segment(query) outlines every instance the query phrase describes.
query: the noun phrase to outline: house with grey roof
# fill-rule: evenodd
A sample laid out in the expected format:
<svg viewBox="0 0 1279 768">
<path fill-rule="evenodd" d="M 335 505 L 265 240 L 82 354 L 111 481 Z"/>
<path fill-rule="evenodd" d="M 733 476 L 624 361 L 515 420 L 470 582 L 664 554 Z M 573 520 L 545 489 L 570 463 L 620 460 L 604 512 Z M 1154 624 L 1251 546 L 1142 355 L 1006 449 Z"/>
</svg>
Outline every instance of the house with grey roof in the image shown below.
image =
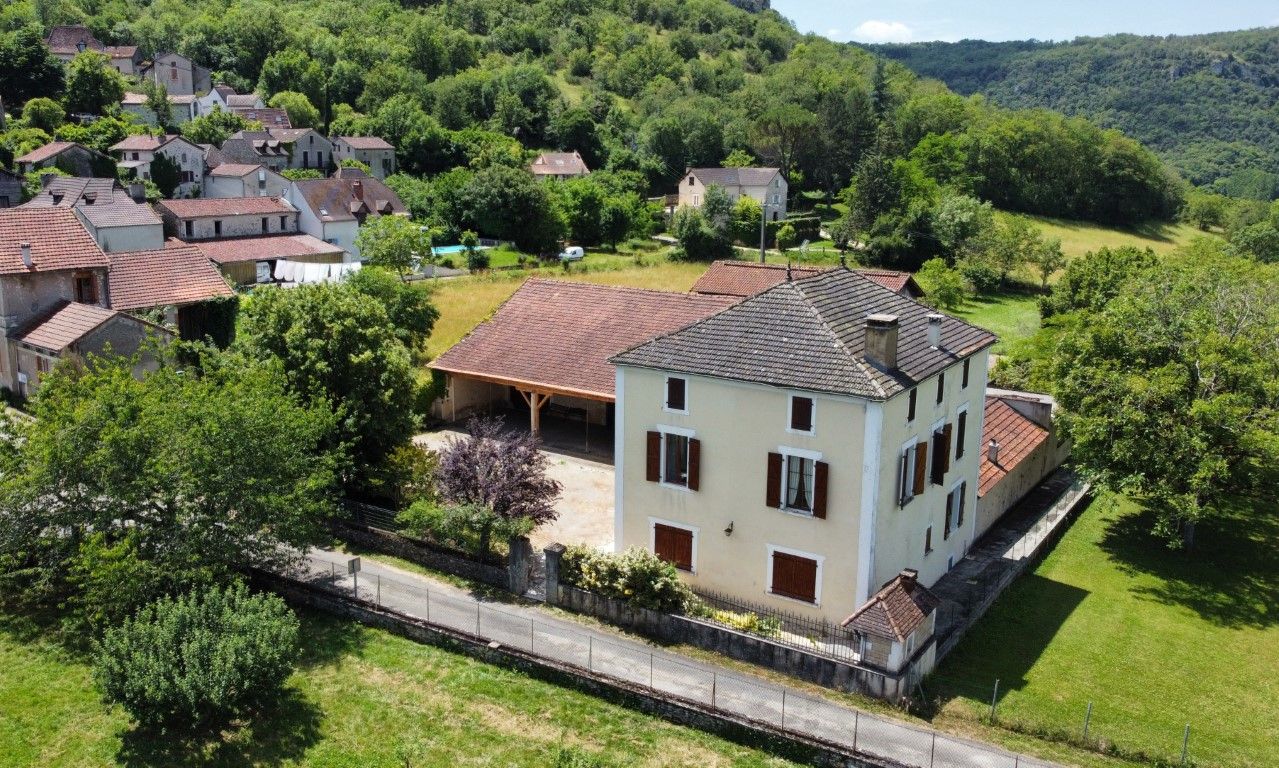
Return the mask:
<svg viewBox="0 0 1279 768">
<path fill-rule="evenodd" d="M 157 54 L 152 61 L 144 64 L 139 73 L 141 77 L 152 80 L 158 84 L 165 86 L 167 93 L 173 95 L 192 96 L 210 91 L 210 70 L 196 63 L 186 56 L 173 52 L 163 52 Z"/>
<path fill-rule="evenodd" d="M 0 169 L 0 208 L 16 207 L 21 202 L 22 190 L 22 179 L 15 174 L 4 169 Z"/>
<path fill-rule="evenodd" d="M 760 612 L 783 611 L 834 626 L 852 616 L 894 577 L 909 568 L 929 587 L 962 558 L 974 538 L 988 355 L 997 338 L 990 332 L 942 314 L 855 271 L 840 268 L 786 280 L 696 322 L 633 347 L 610 358 L 616 369 L 615 548 L 644 548 L 675 564 L 693 589 L 713 592 Z M 932 639 L 919 637 L 903 658 L 914 674 L 924 674 L 932 662 Z"/>
<path fill-rule="evenodd" d="M 589 175 L 590 171 L 583 159 L 577 151 L 569 152 L 541 152 L 530 166 L 530 170 L 538 179 L 551 178 L 562 180 Z"/>
<path fill-rule="evenodd" d="M 340 165 L 342 161 L 349 159 L 363 163 L 369 167 L 374 177 L 381 180 L 397 172 L 395 147 L 380 137 L 352 136 L 340 136 L 333 139 L 334 160 L 336 165 Z"/>
<path fill-rule="evenodd" d="M 359 254 L 355 242 L 359 227 L 368 219 L 386 215 L 409 216 L 407 208 L 393 190 L 380 180 L 372 177 L 357 169 L 348 167 L 338 169 L 334 176 L 324 179 L 305 179 L 294 181 L 289 188 L 288 199 L 298 210 L 299 230 L 332 245 L 337 245 L 358 260 Z"/>
<path fill-rule="evenodd" d="M 60 25 L 51 27 L 45 41 L 52 55 L 65 63 L 69 63 L 78 54 L 87 51 L 103 53 L 109 57 L 111 66 L 123 75 L 134 75 L 142 65 L 143 61 L 137 46 L 107 46 L 98 40 L 88 28 L 82 25 Z"/>
<path fill-rule="evenodd" d="M 334 158 L 334 145 L 326 136 L 310 128 L 292 128 L 270 127 L 263 131 L 239 131 L 227 139 L 221 147 L 221 154 L 231 162 L 244 163 L 260 163 L 274 170 L 295 169 L 316 170 L 326 174 Z"/>
<path fill-rule="evenodd" d="M 113 179 L 49 176 L 42 178 L 42 191 L 20 208 L 36 208 L 57 207 L 73 209 L 103 251 L 110 252 L 155 250 L 164 246 L 163 222 L 146 202 L 141 184 L 135 184 L 128 190 Z"/>
<path fill-rule="evenodd" d="M 153 136 L 149 135 L 132 135 L 125 138 L 111 147 L 110 151 L 117 157 L 117 166 L 133 174 L 136 179 L 152 180 L 152 165 L 157 155 L 165 157 L 177 167 L 179 181 L 172 195 L 180 198 L 196 196 L 201 193 L 204 173 L 204 149 L 178 135 Z"/>
<path fill-rule="evenodd" d="M 677 194 L 679 206 L 700 207 L 710 186 L 722 187 L 734 202 L 742 196 L 748 196 L 761 203 L 768 219 L 774 221 L 786 218 L 787 212 L 788 183 L 778 168 L 689 168 L 681 180 Z"/>
</svg>

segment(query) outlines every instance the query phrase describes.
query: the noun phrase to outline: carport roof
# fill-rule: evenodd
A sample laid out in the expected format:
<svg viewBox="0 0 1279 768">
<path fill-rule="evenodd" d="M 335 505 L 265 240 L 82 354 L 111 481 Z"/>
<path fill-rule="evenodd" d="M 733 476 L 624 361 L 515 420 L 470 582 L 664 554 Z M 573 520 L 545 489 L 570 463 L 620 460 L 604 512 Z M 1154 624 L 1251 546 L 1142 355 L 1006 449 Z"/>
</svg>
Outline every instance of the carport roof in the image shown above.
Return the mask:
<svg viewBox="0 0 1279 768">
<path fill-rule="evenodd" d="M 531 278 L 497 310 L 493 317 L 480 325 L 431 364 L 431 368 L 453 374 L 545 393 L 569 395 L 610 402 L 614 400 L 615 368 L 608 359 L 627 349 L 696 322 L 732 305 L 739 299 Z"/>
</svg>

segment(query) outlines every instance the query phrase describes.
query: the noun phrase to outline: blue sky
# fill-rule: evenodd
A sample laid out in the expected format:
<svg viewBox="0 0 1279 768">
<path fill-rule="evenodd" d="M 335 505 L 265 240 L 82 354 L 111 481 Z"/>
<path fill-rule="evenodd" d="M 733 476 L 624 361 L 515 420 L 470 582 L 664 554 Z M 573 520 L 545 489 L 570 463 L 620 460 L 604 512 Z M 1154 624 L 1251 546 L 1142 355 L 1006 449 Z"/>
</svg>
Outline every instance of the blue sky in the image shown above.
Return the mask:
<svg viewBox="0 0 1279 768">
<path fill-rule="evenodd" d="M 1123 32 L 1151 35 L 1188 34 L 1279 25 L 1279 3 L 1274 0 L 1226 0 L 1222 2 L 1179 0 L 1059 0 L 1050 3 L 1043 0 L 881 0 L 872 3 L 859 0 L 773 0 L 772 7 L 795 23 L 801 32 L 812 32 L 842 41 L 881 42 L 953 41 L 968 38 L 1000 41 L 1020 39 L 1061 40 Z"/>
</svg>

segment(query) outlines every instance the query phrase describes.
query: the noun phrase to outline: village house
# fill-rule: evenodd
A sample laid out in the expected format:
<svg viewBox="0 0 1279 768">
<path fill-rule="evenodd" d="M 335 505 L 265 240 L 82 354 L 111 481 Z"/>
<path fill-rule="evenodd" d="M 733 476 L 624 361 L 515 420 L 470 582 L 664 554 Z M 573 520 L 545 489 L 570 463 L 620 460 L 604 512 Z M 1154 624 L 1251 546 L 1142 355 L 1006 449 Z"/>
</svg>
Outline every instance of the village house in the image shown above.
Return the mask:
<svg viewBox="0 0 1279 768">
<path fill-rule="evenodd" d="M 128 312 L 163 309 L 166 322 L 178 328 L 182 339 L 199 339 L 205 336 L 203 304 L 209 300 L 231 296 L 235 294 L 218 270 L 198 248 L 175 239 L 168 239 L 161 250 L 115 253 L 109 254 L 108 292 L 111 309 Z"/>
<path fill-rule="evenodd" d="M 530 170 L 538 179 L 549 178 L 561 180 L 589 175 L 590 171 L 581 156 L 577 151 L 570 152 L 541 152 L 530 166 Z"/>
<path fill-rule="evenodd" d="M 396 172 L 395 148 L 383 139 L 376 137 L 358 137 L 344 136 L 333 139 L 333 154 L 336 165 L 341 165 L 342 161 L 350 159 L 363 163 L 369 167 L 374 178 L 382 180 Z"/>
<path fill-rule="evenodd" d="M 293 184 L 288 179 L 260 164 L 221 163 L 207 170 L 203 183 L 203 197 L 210 198 L 273 197 L 284 197 Z"/>
<path fill-rule="evenodd" d="M 52 55 L 65 63 L 69 63 L 78 54 L 87 51 L 92 51 L 105 54 L 110 57 L 112 67 L 127 77 L 138 72 L 143 63 L 137 46 L 107 46 L 97 40 L 87 27 L 80 25 L 63 25 L 52 27 L 45 41 Z"/>
<path fill-rule="evenodd" d="M 75 210 L 83 224 L 101 249 L 108 252 L 154 250 L 164 247 L 163 222 L 145 201 L 145 194 L 141 184 L 135 184 L 127 191 L 117 181 L 106 179 L 56 176 L 51 174 L 42 178 L 42 191 L 20 208 L 70 208 Z"/>
<path fill-rule="evenodd" d="M 239 163 L 259 163 L 277 171 L 288 169 L 309 169 L 326 173 L 334 156 L 334 147 L 327 137 L 310 128 L 271 128 L 265 131 L 239 131 L 227 139 L 220 149 L 221 156 L 228 162 Z"/>
<path fill-rule="evenodd" d="M 22 193 L 22 178 L 4 169 L 0 169 L 0 208 L 16 207 L 21 201 Z"/>
<path fill-rule="evenodd" d="M 286 200 L 279 197 L 246 197 L 242 198 L 206 198 L 162 201 L 155 206 L 164 221 L 167 235 L 186 241 L 297 233 L 297 209 Z"/>
<path fill-rule="evenodd" d="M 266 105 L 256 93 L 244 94 L 238 94 L 234 88 L 223 84 L 219 84 L 197 98 L 194 107 L 195 115 L 200 116 L 210 114 L 216 109 L 223 111 L 230 111 L 235 108 L 263 109 Z"/>
<path fill-rule="evenodd" d="M 14 159 L 14 163 L 19 173 L 24 175 L 32 171 L 48 168 L 55 168 L 73 176 L 115 178 L 115 163 L 111 158 L 75 142 L 54 141 Z"/>
<path fill-rule="evenodd" d="M 147 105 L 147 98 L 144 94 L 133 92 L 126 92 L 120 103 L 121 111 L 132 115 L 145 124 L 151 126 L 158 126 L 157 114 Z M 170 106 L 171 124 L 179 126 L 188 122 L 196 116 L 194 96 L 168 94 L 167 99 Z"/>
<path fill-rule="evenodd" d="M 359 255 L 355 242 L 359 227 L 370 217 L 389 215 L 408 216 L 407 208 L 395 193 L 382 181 L 369 176 L 359 169 L 339 168 L 333 177 L 322 179 L 305 179 L 294 182 L 289 188 L 288 199 L 299 210 L 299 230 L 330 244 L 337 245 L 357 259 Z"/>
<path fill-rule="evenodd" d="M 796 279 L 813 275 L 832 268 L 798 265 L 794 266 L 736 260 L 717 260 L 712 263 L 690 290 L 695 293 L 729 296 L 744 298 L 758 294 L 790 278 Z M 857 268 L 855 271 L 880 285 L 905 297 L 917 300 L 923 298 L 924 292 L 909 272 L 879 269 Z"/>
<path fill-rule="evenodd" d="M 141 76 L 163 86 L 169 95 L 192 96 L 210 91 L 210 70 L 195 63 L 190 59 L 174 52 L 164 52 L 156 55 L 151 62 L 144 65 L 140 72 Z"/>
<path fill-rule="evenodd" d="M 254 106 L 231 106 L 230 111 L 247 120 L 260 123 L 264 129 L 279 128 L 293 128 L 286 110 L 279 108 L 266 108 Z"/>
<path fill-rule="evenodd" d="M 133 172 L 138 179 L 152 180 L 151 165 L 157 155 L 163 156 L 176 165 L 179 173 L 180 182 L 174 193 L 177 197 L 189 197 L 201 194 L 204 174 L 204 151 L 198 146 L 179 136 L 173 135 L 159 136 L 136 135 L 127 137 L 110 148 L 117 158 L 118 167 Z"/>
<path fill-rule="evenodd" d="M 1053 419 L 1056 403 L 1050 395 L 1027 392 L 988 388 L 985 403 L 983 439 L 977 500 L 976 531 L 979 536 L 984 533 L 1010 509 L 1064 462 L 1069 457 L 1069 443 L 1060 439 Z"/>
<path fill-rule="evenodd" d="M 776 221 L 786 218 L 788 207 L 788 183 L 778 168 L 689 168 L 680 183 L 678 190 L 678 205 L 698 208 L 703 204 L 708 186 L 717 186 L 723 188 L 733 202 L 743 196 L 751 197 L 762 204 L 767 220 Z"/>
</svg>

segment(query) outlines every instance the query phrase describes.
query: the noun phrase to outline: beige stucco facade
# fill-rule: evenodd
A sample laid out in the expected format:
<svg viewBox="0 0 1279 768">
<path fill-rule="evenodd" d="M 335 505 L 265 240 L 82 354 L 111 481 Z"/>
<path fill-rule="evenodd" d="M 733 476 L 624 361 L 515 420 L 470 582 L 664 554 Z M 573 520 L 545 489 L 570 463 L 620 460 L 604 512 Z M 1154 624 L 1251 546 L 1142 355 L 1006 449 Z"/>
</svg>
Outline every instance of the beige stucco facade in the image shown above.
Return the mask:
<svg viewBox="0 0 1279 768">
<path fill-rule="evenodd" d="M 768 221 L 785 219 L 787 215 L 788 183 L 779 172 L 767 185 L 720 185 L 728 194 L 734 203 L 742 196 L 750 197 L 763 204 Z M 705 199 L 707 187 L 700 178 L 691 173 L 684 176 L 679 183 L 678 197 L 680 206 L 700 207 Z"/>
<path fill-rule="evenodd" d="M 666 372 L 627 366 L 617 368 L 615 545 L 618 551 L 633 547 L 653 550 L 654 523 L 693 531 L 693 570 L 683 574 L 692 587 L 723 593 L 741 601 L 834 622 L 844 619 L 903 568 L 917 568 L 920 582 L 930 586 L 961 557 L 974 538 L 977 481 L 987 352 L 971 356 L 968 387 L 962 386 L 962 361 L 946 370 L 941 403 L 936 403 L 937 376 L 919 383 L 914 420 L 908 420 L 908 392 L 883 402 L 673 373 L 686 380 L 686 413 L 665 409 Z M 955 422 L 960 411 L 968 411 L 962 458 L 952 459 L 941 486 L 931 482 L 905 506 L 898 505 L 898 457 L 911 440 L 928 441 L 936 425 Z M 828 464 L 826 519 L 767 506 L 768 453 L 807 457 Z M 650 430 L 686 435 L 700 441 L 699 490 L 646 480 L 647 434 Z M 817 560 L 816 600 L 812 603 L 770 594 L 773 551 Z M 792 394 L 814 399 L 812 434 L 791 431 L 789 417 Z M 948 493 L 964 485 L 966 498 L 964 524 L 943 537 Z M 928 526 L 933 525 L 932 551 L 924 552 Z"/>
</svg>

